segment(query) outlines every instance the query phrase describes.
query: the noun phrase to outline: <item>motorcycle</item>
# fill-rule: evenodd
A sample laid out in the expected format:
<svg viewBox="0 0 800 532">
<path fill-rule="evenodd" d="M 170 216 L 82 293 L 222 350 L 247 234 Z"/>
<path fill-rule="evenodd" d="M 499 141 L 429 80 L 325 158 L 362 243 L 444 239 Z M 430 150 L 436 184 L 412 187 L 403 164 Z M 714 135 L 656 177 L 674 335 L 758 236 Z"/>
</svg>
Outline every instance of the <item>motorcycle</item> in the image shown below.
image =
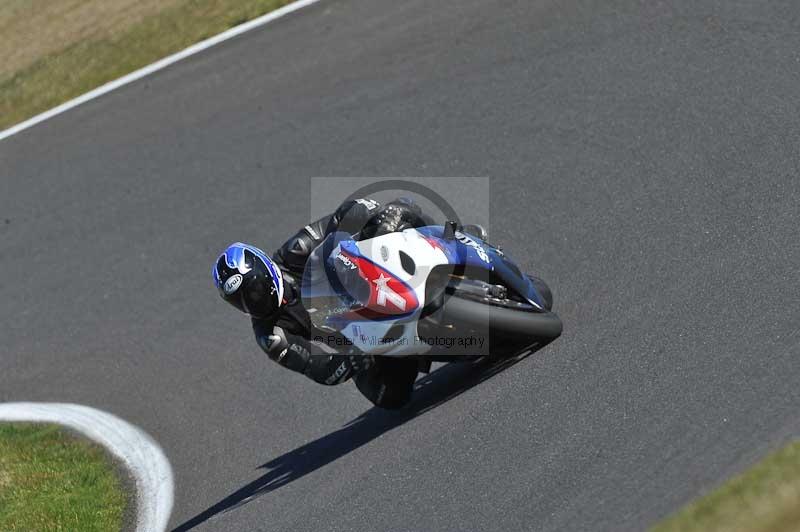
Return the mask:
<svg viewBox="0 0 800 532">
<path fill-rule="evenodd" d="M 430 363 L 472 360 L 483 357 L 502 357 L 534 345 L 543 345 L 556 339 L 562 332 L 562 322 L 552 310 L 552 292 L 543 280 L 523 273 L 501 249 L 472 234 L 462 231 L 454 221 L 444 225 L 413 228 L 356 242 L 349 233 L 331 233 L 309 256 L 301 284 L 301 297 L 320 339 L 335 349 L 355 344 L 363 353 L 388 357 L 417 357 L 422 371 L 430 370 Z"/>
</svg>

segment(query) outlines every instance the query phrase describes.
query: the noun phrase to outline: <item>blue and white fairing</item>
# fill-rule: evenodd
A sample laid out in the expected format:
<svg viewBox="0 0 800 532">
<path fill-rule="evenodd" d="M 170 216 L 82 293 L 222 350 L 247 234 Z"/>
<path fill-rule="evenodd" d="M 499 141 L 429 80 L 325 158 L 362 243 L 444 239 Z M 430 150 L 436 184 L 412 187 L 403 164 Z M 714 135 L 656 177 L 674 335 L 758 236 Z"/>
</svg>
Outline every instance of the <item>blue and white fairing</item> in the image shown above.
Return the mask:
<svg viewBox="0 0 800 532">
<path fill-rule="evenodd" d="M 425 353 L 430 347 L 417 338 L 417 321 L 425 303 L 426 285 L 430 272 L 439 265 L 450 265 L 484 269 L 492 272 L 510 288 L 534 306 L 543 309 L 542 299 L 531 282 L 501 251 L 472 235 L 456 231 L 453 239 L 444 239 L 442 226 L 428 226 L 389 234 L 363 241 L 356 241 L 344 233 L 331 233 L 311 254 L 307 262 L 301 288 L 303 303 L 317 329 L 339 333 L 366 353 L 396 356 Z"/>
<path fill-rule="evenodd" d="M 528 302 L 541 309 L 545 308 L 542 298 L 531 281 L 502 251 L 473 235 L 456 231 L 454 240 L 447 240 L 443 238 L 444 227 L 440 226 L 427 226 L 416 230 L 421 234 L 427 237 L 435 239 L 444 250 L 450 264 L 475 267 L 493 271 L 507 286 L 511 288 Z"/>
</svg>

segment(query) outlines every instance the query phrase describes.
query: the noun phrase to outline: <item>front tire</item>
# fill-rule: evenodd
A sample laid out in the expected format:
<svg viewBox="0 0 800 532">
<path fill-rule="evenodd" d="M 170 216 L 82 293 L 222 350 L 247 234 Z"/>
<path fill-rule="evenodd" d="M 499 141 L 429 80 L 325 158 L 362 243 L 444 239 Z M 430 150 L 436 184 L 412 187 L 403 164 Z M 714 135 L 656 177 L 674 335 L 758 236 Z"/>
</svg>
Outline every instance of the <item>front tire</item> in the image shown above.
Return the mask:
<svg viewBox="0 0 800 532">
<path fill-rule="evenodd" d="M 442 310 L 442 316 L 446 322 L 450 322 L 458 327 L 465 326 L 476 329 L 484 329 L 488 326 L 489 333 L 493 336 L 498 335 L 508 335 L 515 339 L 521 339 L 534 341 L 552 341 L 560 336 L 563 328 L 560 318 L 553 312 L 537 312 L 507 308 L 499 306 L 484 304 L 474 300 L 462 298 L 454 294 L 445 299 Z M 548 293 L 552 307 L 552 295 L 547 288 Z"/>
<path fill-rule="evenodd" d="M 535 288 L 539 294 L 542 298 L 545 307 L 548 311 L 552 310 L 553 304 L 553 295 L 551 290 L 547 284 L 541 279 L 532 275 L 528 275 L 528 277 L 534 285 Z"/>
</svg>

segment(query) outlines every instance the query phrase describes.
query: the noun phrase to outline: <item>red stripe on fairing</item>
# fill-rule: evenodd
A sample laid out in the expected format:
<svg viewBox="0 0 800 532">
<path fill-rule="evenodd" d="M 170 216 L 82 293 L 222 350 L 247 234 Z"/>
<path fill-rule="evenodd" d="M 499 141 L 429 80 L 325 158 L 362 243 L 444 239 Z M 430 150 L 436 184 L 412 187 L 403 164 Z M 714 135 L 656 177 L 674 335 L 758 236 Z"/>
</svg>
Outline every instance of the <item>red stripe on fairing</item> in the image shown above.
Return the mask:
<svg viewBox="0 0 800 532">
<path fill-rule="evenodd" d="M 433 248 L 440 251 L 446 255 L 446 252 L 441 243 L 437 238 L 430 236 L 423 236 L 423 239 Z"/>
<path fill-rule="evenodd" d="M 410 314 L 418 308 L 419 302 L 414 290 L 407 284 L 387 270 L 365 258 L 342 251 L 358 268 L 359 275 L 369 283 L 370 289 L 369 300 L 365 307 L 353 312 L 363 319 L 378 319 L 391 316 Z M 398 305 L 394 297 L 388 297 L 384 294 L 384 306 L 378 303 L 380 292 L 376 281 L 380 279 L 382 275 L 384 279 L 386 288 L 401 298 L 404 304 Z"/>
</svg>

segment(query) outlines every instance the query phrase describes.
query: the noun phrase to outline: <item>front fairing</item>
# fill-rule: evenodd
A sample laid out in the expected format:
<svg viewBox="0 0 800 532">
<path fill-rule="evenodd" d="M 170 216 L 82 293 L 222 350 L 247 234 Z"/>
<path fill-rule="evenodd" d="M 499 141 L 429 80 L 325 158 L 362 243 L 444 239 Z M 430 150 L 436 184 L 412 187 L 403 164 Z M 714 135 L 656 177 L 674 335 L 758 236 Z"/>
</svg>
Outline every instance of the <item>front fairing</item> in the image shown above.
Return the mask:
<svg viewBox="0 0 800 532">
<path fill-rule="evenodd" d="M 456 231 L 453 239 L 449 240 L 443 238 L 444 228 L 440 226 L 426 226 L 416 230 L 443 249 L 451 264 L 468 266 L 484 269 L 492 272 L 507 286 L 528 302 L 544 311 L 543 299 L 528 276 L 522 273 L 518 267 L 508 258 L 504 252 L 475 236 L 458 231 Z"/>
<path fill-rule="evenodd" d="M 421 349 L 415 345 L 417 318 L 422 307 L 428 268 L 447 262 L 442 253 L 431 248 L 417 232 L 394 233 L 369 240 L 356 242 L 347 233 L 333 233 L 309 255 L 301 286 L 301 298 L 314 327 L 321 330 L 338 332 L 363 351 L 378 354 L 410 354 Z M 414 273 L 403 270 L 401 258 L 404 254 L 408 256 L 414 255 L 418 267 Z"/>
</svg>

